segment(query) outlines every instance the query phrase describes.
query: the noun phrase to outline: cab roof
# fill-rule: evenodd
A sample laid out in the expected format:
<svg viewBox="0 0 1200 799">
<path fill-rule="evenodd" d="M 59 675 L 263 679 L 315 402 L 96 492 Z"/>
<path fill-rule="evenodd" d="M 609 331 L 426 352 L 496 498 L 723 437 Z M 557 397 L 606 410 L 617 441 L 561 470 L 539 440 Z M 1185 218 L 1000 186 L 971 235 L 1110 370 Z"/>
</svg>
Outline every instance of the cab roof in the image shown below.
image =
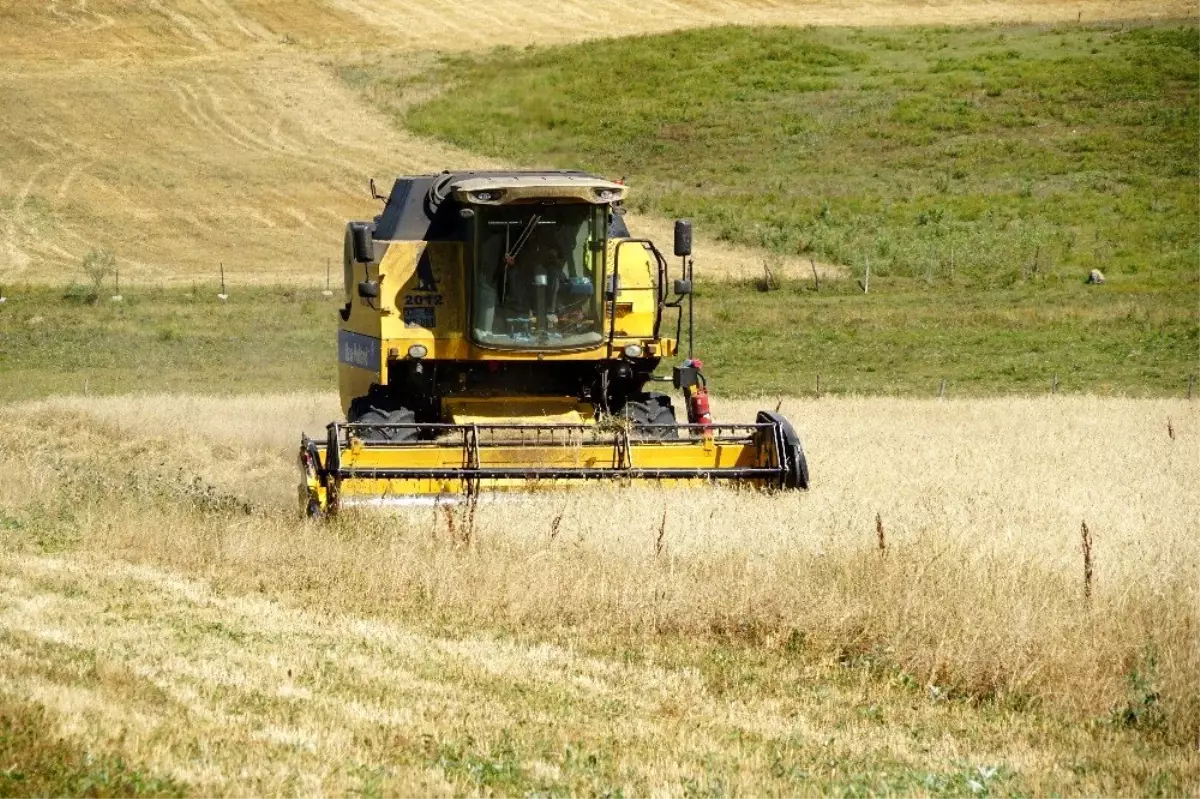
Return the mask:
<svg viewBox="0 0 1200 799">
<path fill-rule="evenodd" d="M 482 204 L 503 204 L 516 201 L 542 198 L 571 199 L 592 203 L 609 203 L 622 199 L 626 191 L 625 185 L 584 173 L 542 172 L 531 172 L 467 177 L 451 181 L 447 187 L 459 202 Z"/>
<path fill-rule="evenodd" d="M 593 174 L 577 170 L 497 170 L 493 171 L 446 171 L 436 175 L 401 176 L 395 182 L 381 214 L 374 219 L 373 238 L 380 240 L 443 240 L 456 238 L 457 209 L 464 203 L 493 205 L 545 198 L 601 204 L 614 202 L 625 198 L 626 186 Z"/>
</svg>

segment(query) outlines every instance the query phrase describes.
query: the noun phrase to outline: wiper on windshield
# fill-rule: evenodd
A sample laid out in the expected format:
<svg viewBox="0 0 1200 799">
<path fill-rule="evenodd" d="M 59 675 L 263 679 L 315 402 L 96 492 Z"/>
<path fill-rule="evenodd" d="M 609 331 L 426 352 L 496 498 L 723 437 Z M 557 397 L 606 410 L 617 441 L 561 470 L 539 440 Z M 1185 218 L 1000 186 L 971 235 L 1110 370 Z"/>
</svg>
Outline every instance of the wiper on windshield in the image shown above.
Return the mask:
<svg viewBox="0 0 1200 799">
<path fill-rule="evenodd" d="M 541 221 L 541 215 L 534 213 L 521 230 L 516 242 L 510 243 L 511 235 L 511 226 L 505 225 L 505 250 L 498 268 L 501 274 L 499 298 L 499 304 L 503 305 L 505 301 L 507 284 L 507 270 L 515 265 L 516 258 L 531 236 L 536 226 Z"/>
</svg>

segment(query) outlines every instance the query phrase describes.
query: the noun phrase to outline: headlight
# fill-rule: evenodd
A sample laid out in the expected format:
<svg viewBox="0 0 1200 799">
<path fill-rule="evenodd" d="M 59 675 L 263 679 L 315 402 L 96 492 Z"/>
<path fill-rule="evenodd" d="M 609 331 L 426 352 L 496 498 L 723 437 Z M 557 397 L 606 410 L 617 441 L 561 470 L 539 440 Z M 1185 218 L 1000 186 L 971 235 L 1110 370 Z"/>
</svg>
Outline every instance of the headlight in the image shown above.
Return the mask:
<svg viewBox="0 0 1200 799">
<path fill-rule="evenodd" d="M 472 193 L 471 197 L 474 201 L 487 203 L 496 201 L 500 199 L 501 193 L 500 191 L 489 191 L 485 190 Z"/>
<path fill-rule="evenodd" d="M 617 192 L 613 190 L 604 188 L 594 190 L 595 197 L 602 201 L 610 200 L 616 196 Z"/>
<path fill-rule="evenodd" d="M 635 344 L 628 344 L 623 351 L 625 357 L 632 359 L 640 358 L 643 353 L 642 345 L 634 343 Z"/>
<path fill-rule="evenodd" d="M 428 350 L 426 346 L 419 344 L 413 344 L 408 350 L 408 357 L 417 360 L 421 359 L 427 356 Z"/>
</svg>

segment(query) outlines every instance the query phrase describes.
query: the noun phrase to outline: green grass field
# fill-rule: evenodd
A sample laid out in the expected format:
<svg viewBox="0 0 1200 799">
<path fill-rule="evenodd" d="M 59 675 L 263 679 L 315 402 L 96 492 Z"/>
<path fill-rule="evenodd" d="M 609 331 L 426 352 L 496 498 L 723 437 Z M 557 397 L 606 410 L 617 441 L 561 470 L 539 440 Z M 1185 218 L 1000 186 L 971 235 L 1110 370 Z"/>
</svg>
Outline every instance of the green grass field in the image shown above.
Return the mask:
<svg viewBox="0 0 1200 799">
<path fill-rule="evenodd" d="M 939 285 L 954 281 L 985 290 L 1058 275 L 1079 281 L 1097 266 L 1113 281 L 1172 287 L 1182 280 L 1195 295 L 1200 217 L 1197 150 L 1200 145 L 1198 27 L 1192 22 L 1177 25 L 948 28 L 891 30 L 762 28 L 723 28 L 450 58 L 431 76 L 398 78 L 368 63 L 344 73 L 379 98 L 426 80 L 445 90 L 426 103 L 396 111 L 406 128 L 518 163 L 579 167 L 628 178 L 636 188 L 634 207 L 670 216 L 690 216 L 725 239 L 785 253 L 804 252 L 862 273 L 869 261 L 875 279 L 902 275 Z"/>
<path fill-rule="evenodd" d="M 803 282 L 784 281 L 777 290 L 762 292 L 752 282 L 703 286 L 696 298 L 696 355 L 704 360 L 715 391 L 723 395 L 793 395 L 820 392 L 930 396 L 944 379 L 952 396 L 1050 392 L 1056 375 L 1062 392 L 1176 397 L 1187 391 L 1188 376 L 1195 373 L 1197 329 L 1193 299 L 1180 293 L 1139 291 L 1129 286 L 1035 288 L 1023 285 L 990 292 L 917 288 L 894 294 L 862 294 L 851 281 L 823 282 L 819 293 Z M 0 402 L 65 393 L 110 393 L 173 391 L 227 394 L 336 388 L 336 298 L 323 298 L 317 289 L 239 288 L 222 304 L 213 293 L 179 289 L 129 289 L 122 303 L 89 304 L 49 288 L 18 288 L 0 309 Z"/>
<path fill-rule="evenodd" d="M 232 291 L 228 303 L 218 301 L 215 290 L 202 292 L 185 289 L 127 289 L 120 305 L 106 300 L 94 305 L 50 288 L 10 289 L 10 300 L 0 307 L 0 402 L 63 393 L 117 393 L 157 391 L 233 394 L 336 387 L 336 310 L 333 300 L 325 300 L 317 289 L 248 288 Z"/>
</svg>

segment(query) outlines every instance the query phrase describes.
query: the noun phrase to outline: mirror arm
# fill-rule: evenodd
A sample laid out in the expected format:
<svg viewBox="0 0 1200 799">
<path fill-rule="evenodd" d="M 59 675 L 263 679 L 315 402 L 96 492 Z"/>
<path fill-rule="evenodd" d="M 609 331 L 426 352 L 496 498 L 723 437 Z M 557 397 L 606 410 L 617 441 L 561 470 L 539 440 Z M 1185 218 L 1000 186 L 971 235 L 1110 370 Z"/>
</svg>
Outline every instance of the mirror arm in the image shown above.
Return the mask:
<svg viewBox="0 0 1200 799">
<path fill-rule="evenodd" d="M 688 359 L 693 360 L 694 330 L 694 314 L 693 310 L 694 296 L 694 292 L 690 291 L 687 295 L 688 307 Z M 694 283 L 693 278 L 694 261 L 689 255 L 686 259 L 686 279 L 690 289 Z"/>
<path fill-rule="evenodd" d="M 377 191 L 375 180 L 373 177 L 369 179 L 369 189 L 371 198 L 386 203 L 388 198 Z"/>
</svg>

